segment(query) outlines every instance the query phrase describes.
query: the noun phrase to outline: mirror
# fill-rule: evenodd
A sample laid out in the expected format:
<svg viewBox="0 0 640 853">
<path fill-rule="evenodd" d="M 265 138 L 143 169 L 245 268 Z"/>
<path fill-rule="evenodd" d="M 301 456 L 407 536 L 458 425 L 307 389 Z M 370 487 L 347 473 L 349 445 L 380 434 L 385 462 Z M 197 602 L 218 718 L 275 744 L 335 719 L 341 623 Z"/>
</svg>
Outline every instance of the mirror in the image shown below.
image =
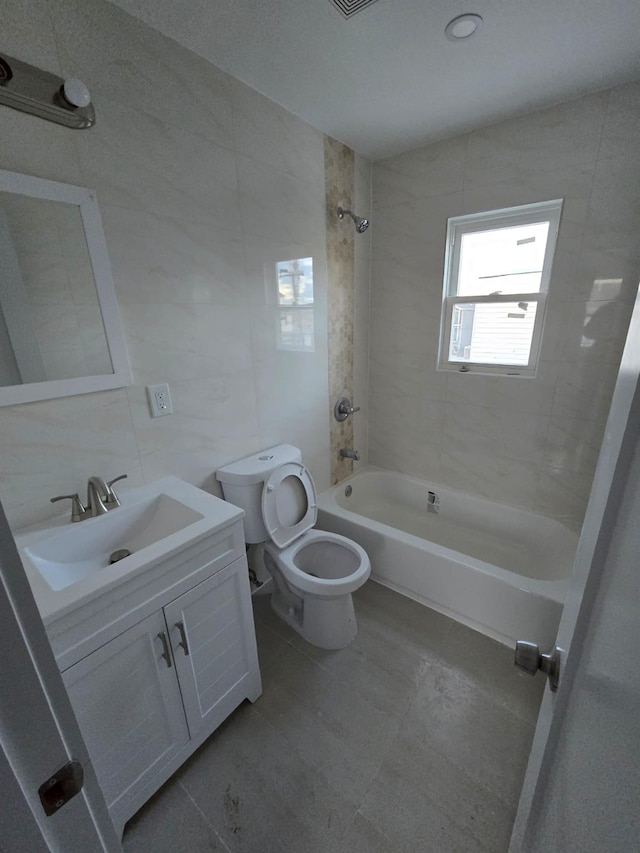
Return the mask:
<svg viewBox="0 0 640 853">
<path fill-rule="evenodd" d="M 132 382 L 125 343 L 97 201 L 93 192 L 83 188 L 0 170 L 0 406 L 128 386 Z"/>
</svg>

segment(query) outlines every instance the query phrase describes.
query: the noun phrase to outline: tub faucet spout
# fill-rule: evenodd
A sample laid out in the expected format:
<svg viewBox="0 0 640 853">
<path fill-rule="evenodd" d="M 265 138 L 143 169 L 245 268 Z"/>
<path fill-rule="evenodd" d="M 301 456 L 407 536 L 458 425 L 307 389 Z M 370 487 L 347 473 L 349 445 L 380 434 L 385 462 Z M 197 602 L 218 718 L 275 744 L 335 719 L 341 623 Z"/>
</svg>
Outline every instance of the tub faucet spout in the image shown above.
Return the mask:
<svg viewBox="0 0 640 853">
<path fill-rule="evenodd" d="M 360 458 L 359 453 L 355 450 L 346 448 L 342 448 L 340 451 L 340 456 L 344 458 L 348 458 L 358 462 Z"/>
</svg>

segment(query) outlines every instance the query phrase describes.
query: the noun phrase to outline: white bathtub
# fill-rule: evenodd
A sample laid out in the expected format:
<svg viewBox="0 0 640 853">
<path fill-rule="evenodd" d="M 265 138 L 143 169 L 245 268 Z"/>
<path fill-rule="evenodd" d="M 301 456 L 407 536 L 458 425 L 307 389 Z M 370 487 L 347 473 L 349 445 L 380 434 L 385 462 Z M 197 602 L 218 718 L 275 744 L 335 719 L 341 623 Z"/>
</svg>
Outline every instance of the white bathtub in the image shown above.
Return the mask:
<svg viewBox="0 0 640 853">
<path fill-rule="evenodd" d="M 372 578 L 510 646 L 519 638 L 537 642 L 545 651 L 553 645 L 563 604 L 566 582 L 570 574 L 577 545 L 577 535 L 551 518 L 380 469 L 368 468 L 319 495 L 318 527 L 347 536 L 366 548 L 372 564 Z M 438 514 L 427 511 L 429 489 L 436 493 L 440 502 Z"/>
</svg>

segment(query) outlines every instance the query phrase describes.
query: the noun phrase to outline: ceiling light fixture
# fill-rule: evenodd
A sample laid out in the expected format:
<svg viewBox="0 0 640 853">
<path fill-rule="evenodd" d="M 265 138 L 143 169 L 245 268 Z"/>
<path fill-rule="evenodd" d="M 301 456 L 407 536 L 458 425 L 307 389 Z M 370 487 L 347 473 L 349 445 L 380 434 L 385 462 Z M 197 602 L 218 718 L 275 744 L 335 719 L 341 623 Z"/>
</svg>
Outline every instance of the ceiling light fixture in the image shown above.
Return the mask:
<svg viewBox="0 0 640 853">
<path fill-rule="evenodd" d="M 450 21 L 445 28 L 445 34 L 448 39 L 452 41 L 457 41 L 467 39 L 476 34 L 483 22 L 482 16 L 471 13 L 458 16 Z"/>
</svg>

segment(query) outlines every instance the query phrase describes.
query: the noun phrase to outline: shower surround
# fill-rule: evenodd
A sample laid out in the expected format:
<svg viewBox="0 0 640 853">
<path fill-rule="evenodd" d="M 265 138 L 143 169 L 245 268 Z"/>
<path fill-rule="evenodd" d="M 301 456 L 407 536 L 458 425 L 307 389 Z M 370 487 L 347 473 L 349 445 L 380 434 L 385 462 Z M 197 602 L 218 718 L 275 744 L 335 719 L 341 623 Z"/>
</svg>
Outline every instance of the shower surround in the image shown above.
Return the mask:
<svg viewBox="0 0 640 853">
<path fill-rule="evenodd" d="M 640 84 L 629 84 L 501 123 L 373 164 L 373 226 L 371 310 L 369 462 L 479 496 L 552 515 L 577 528 L 582 522 L 640 273 L 640 219 L 638 137 L 640 110 Z M 539 370 L 536 379 L 436 372 L 447 217 L 559 198 L 565 199 L 551 281 Z"/>
</svg>

